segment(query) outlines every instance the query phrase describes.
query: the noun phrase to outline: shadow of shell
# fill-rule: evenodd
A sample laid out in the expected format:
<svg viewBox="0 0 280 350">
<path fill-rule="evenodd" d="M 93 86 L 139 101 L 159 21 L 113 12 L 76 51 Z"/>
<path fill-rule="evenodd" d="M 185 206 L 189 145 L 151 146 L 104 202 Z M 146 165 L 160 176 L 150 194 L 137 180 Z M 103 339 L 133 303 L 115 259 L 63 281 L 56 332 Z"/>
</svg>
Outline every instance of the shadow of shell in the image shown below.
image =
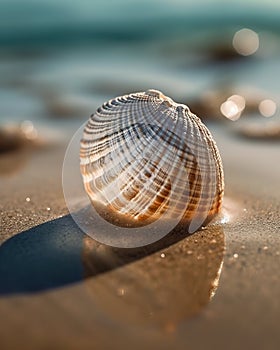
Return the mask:
<svg viewBox="0 0 280 350">
<path fill-rule="evenodd" d="M 201 311 L 215 294 L 221 272 L 225 245 L 223 227 L 216 225 L 210 226 L 182 240 L 182 232 L 173 233 L 174 244 L 169 245 L 165 243 L 170 240 L 170 236 L 166 237 L 160 241 L 145 247 L 128 249 L 124 248 L 115 248 L 100 244 L 88 237 L 84 237 L 83 262 L 86 276 L 95 275 L 101 271 L 109 271 L 105 274 L 100 274 L 95 278 L 86 279 L 86 284 L 96 303 L 109 319 L 122 323 L 160 327 L 168 332 L 174 330 L 179 322 L 185 320 Z"/>
</svg>

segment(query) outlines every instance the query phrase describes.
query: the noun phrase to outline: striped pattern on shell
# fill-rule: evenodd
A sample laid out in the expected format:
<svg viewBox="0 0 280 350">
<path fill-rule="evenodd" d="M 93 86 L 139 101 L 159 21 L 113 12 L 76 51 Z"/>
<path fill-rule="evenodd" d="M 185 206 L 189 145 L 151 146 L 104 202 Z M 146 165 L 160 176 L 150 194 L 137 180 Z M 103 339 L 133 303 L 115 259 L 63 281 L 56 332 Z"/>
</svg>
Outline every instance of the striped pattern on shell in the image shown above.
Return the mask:
<svg viewBox="0 0 280 350">
<path fill-rule="evenodd" d="M 186 224 L 198 219 L 204 224 L 220 211 L 224 186 L 221 159 L 216 145 L 209 131 L 199 118 L 190 112 L 187 106 L 175 102 L 155 89 L 146 92 L 134 93 L 113 99 L 105 103 L 90 118 L 84 130 L 80 151 L 80 167 L 85 189 L 95 209 L 101 207 L 108 213 L 140 225 L 144 225 L 161 218 L 163 214 L 168 212 L 167 218 L 181 218 Z"/>
</svg>

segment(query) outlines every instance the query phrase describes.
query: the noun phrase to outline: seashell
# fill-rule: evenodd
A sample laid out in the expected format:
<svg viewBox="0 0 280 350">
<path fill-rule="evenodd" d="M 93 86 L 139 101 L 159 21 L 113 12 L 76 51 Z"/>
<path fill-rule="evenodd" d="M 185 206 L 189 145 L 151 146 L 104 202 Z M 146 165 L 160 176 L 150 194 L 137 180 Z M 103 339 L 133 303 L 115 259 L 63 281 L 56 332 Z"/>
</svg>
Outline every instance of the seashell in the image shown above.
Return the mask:
<svg viewBox="0 0 280 350">
<path fill-rule="evenodd" d="M 107 220 L 123 226 L 143 226 L 159 219 L 181 221 L 193 232 L 204 224 L 208 222 L 220 211 L 224 189 L 223 172 L 221 160 L 217 147 L 209 131 L 197 116 L 192 113 L 186 105 L 176 103 L 157 90 L 149 90 L 145 92 L 134 93 L 113 99 L 103 104 L 90 118 L 85 127 L 80 149 L 80 168 L 83 179 L 84 187 L 95 209 Z"/>
</svg>

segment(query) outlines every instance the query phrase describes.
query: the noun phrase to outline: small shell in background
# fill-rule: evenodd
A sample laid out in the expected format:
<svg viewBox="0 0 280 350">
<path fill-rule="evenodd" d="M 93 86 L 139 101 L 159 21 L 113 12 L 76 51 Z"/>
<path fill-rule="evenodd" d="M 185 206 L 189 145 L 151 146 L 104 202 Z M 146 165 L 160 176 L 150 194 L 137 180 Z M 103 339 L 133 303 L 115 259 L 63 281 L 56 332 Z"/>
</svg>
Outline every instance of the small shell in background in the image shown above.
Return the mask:
<svg viewBox="0 0 280 350">
<path fill-rule="evenodd" d="M 8 124 L 1 126 L 0 124 L 0 154 L 3 153 L 14 151 L 30 146 L 38 145 L 39 141 L 37 131 L 33 125 L 33 123 L 29 121 L 23 121 L 20 125 L 14 124 Z"/>
<path fill-rule="evenodd" d="M 36 149 L 42 146 L 42 140 L 38 136 L 37 130 L 34 126 L 32 122 L 26 120 L 19 124 L 8 124 L 0 125 L 0 177 L 5 176 L 9 176 L 16 173 L 22 169 L 26 163 L 29 153 L 34 149 Z"/>
<path fill-rule="evenodd" d="M 238 135 L 247 139 L 259 140 L 268 141 L 280 141 L 280 126 L 279 122 L 275 122 L 257 123 L 249 122 L 251 123 L 244 123 L 237 128 L 236 127 L 235 131 Z"/>
<path fill-rule="evenodd" d="M 80 151 L 80 168 L 83 179 L 84 187 L 95 209 L 108 221 L 121 226 L 144 226 L 159 219 L 164 220 L 173 220 L 183 223 L 189 232 L 193 232 L 209 221 L 220 211 L 224 189 L 223 172 L 221 160 L 217 147 L 209 131 L 199 118 L 192 113 L 186 105 L 178 104 L 157 90 L 149 90 L 145 92 L 134 93 L 113 99 L 103 104 L 90 118 L 84 130 Z"/>
</svg>

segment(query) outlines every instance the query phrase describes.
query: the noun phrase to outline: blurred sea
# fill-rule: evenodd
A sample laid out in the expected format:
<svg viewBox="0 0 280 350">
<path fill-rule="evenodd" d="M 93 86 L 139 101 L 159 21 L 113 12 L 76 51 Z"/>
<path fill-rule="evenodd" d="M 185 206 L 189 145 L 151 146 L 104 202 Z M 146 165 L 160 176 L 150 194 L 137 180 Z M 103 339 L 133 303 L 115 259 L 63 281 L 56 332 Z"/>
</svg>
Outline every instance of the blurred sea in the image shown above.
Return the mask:
<svg viewBox="0 0 280 350">
<path fill-rule="evenodd" d="M 227 89 L 239 92 L 239 88 L 256 91 L 279 102 L 279 80 L 276 76 L 280 69 L 279 53 L 280 13 L 280 3 L 276 1 L 221 1 L 145 0 L 139 1 L 115 0 L 81 0 L 77 2 L 64 0 L 0 0 L 0 121 L 18 121 L 26 119 L 34 121 L 45 121 L 49 123 L 61 118 L 74 120 L 78 117 L 84 120 L 106 99 L 125 93 L 153 88 L 161 90 L 179 102 L 183 102 L 192 106 L 192 102 L 205 92 Z M 259 34 L 260 46 L 256 54 L 248 58 L 240 58 L 232 48 L 232 39 L 235 33 L 242 28 L 249 28 Z"/>
<path fill-rule="evenodd" d="M 279 31 L 280 27 L 279 16 L 280 6 L 278 1 L 216 1 L 156 0 L 107 0 L 81 0 L 77 2 L 66 0 L 0 0 L 0 44 L 20 46 L 54 44 L 94 41 L 101 42 L 162 39 L 178 37 L 188 41 L 190 33 L 228 29 L 240 26 L 247 26 L 262 29 Z"/>
</svg>

